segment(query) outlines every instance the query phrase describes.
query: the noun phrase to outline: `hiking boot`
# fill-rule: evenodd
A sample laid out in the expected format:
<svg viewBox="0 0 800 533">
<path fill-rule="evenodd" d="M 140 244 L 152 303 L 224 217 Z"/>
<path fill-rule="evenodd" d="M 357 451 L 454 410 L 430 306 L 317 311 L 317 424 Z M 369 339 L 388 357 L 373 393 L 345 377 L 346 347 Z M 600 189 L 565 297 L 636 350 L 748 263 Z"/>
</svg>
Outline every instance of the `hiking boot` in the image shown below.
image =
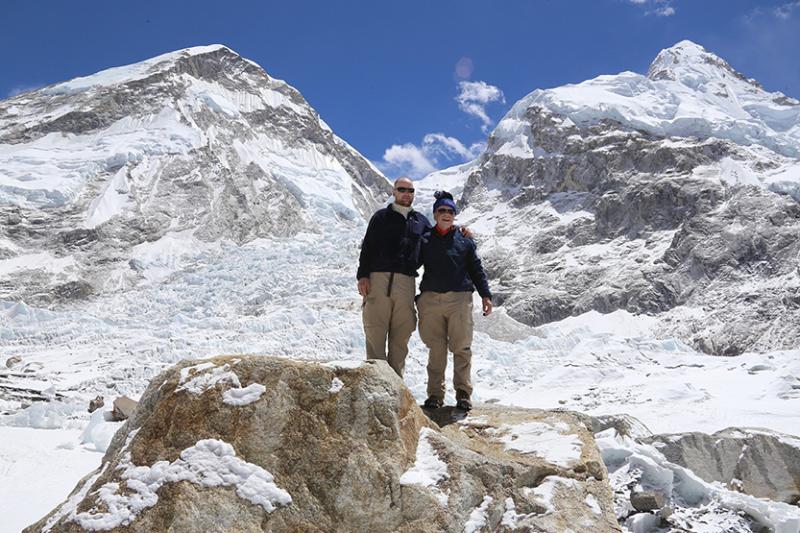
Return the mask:
<svg viewBox="0 0 800 533">
<path fill-rule="evenodd" d="M 472 408 L 472 404 L 470 399 L 468 398 L 462 398 L 462 399 L 456 401 L 456 408 L 462 410 L 466 411 L 470 411 Z"/>
<path fill-rule="evenodd" d="M 468 411 L 472 409 L 472 404 L 470 399 L 470 395 L 465 392 L 459 389 L 456 393 L 456 408 L 461 410 Z"/>
<path fill-rule="evenodd" d="M 433 396 L 429 396 L 425 401 L 423 405 L 424 408 L 433 409 L 437 409 L 442 407 L 443 402 L 440 398 Z"/>
</svg>

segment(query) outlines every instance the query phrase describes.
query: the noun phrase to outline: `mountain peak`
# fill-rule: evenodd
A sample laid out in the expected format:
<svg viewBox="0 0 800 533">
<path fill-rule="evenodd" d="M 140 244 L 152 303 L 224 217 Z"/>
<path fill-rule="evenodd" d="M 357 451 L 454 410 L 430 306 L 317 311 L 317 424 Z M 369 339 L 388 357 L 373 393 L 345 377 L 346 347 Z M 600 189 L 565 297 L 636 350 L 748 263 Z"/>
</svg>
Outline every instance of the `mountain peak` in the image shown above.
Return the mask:
<svg viewBox="0 0 800 533">
<path fill-rule="evenodd" d="M 194 61 L 201 56 L 209 56 L 214 55 L 232 60 L 246 61 L 249 65 L 258 66 L 254 63 L 241 57 L 237 52 L 222 44 L 212 44 L 185 48 L 159 55 L 139 62 L 107 69 L 88 76 L 75 78 L 68 81 L 44 88 L 45 94 L 72 94 L 81 92 L 91 88 L 115 86 L 139 80 L 173 68 L 182 61 Z"/>
<path fill-rule="evenodd" d="M 650 65 L 646 76 L 652 80 L 672 80 L 680 82 L 692 88 L 696 88 L 712 81 L 728 81 L 737 80 L 758 88 L 762 87 L 754 80 L 748 78 L 731 67 L 726 61 L 697 44 L 689 40 L 682 40 L 674 45 L 661 51 Z"/>
</svg>

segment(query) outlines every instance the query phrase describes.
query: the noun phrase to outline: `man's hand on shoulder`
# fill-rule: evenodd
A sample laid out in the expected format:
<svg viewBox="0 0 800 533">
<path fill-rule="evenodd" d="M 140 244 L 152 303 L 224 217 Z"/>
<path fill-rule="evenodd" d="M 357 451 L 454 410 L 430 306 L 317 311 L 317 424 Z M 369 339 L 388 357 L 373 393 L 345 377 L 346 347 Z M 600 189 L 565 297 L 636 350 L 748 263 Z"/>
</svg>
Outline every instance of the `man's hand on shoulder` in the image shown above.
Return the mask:
<svg viewBox="0 0 800 533">
<path fill-rule="evenodd" d="M 370 280 L 367 276 L 358 280 L 358 289 L 359 293 L 362 297 L 366 297 L 370 291 Z"/>
<path fill-rule="evenodd" d="M 459 226 L 458 228 L 462 235 L 467 238 L 474 239 L 475 235 L 474 234 L 468 227 L 464 226 Z"/>
</svg>

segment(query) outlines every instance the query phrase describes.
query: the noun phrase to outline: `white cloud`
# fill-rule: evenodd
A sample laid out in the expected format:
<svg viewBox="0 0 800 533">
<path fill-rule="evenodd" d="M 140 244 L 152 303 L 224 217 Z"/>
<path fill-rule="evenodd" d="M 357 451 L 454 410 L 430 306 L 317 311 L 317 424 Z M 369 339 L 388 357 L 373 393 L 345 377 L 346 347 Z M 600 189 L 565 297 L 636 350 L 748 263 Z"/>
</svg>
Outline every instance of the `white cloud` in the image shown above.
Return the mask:
<svg viewBox="0 0 800 533">
<path fill-rule="evenodd" d="M 800 0 L 794 0 L 784 3 L 776 7 L 768 8 L 759 6 L 754 8 L 748 13 L 742 17 L 743 22 L 750 24 L 757 22 L 759 19 L 770 18 L 776 18 L 785 21 L 792 19 L 796 12 L 800 11 Z"/>
<path fill-rule="evenodd" d="M 777 17 L 784 20 L 791 18 L 792 14 L 796 9 L 800 8 L 800 0 L 797 0 L 783 4 L 773 9 L 773 14 Z"/>
<path fill-rule="evenodd" d="M 43 85 L 23 85 L 14 87 L 8 92 L 7 97 L 10 98 L 17 96 L 24 93 L 39 89 Z"/>
<path fill-rule="evenodd" d="M 485 143 L 473 143 L 470 147 L 466 147 L 462 142 L 453 137 L 449 137 L 441 133 L 426 134 L 423 140 L 423 148 L 427 153 L 434 154 L 439 154 L 449 158 L 454 155 L 459 157 L 464 161 L 473 159 L 479 155 L 485 147 Z"/>
<path fill-rule="evenodd" d="M 653 13 L 658 16 L 669 16 L 674 15 L 676 11 L 675 10 L 672 6 L 667 5 L 663 7 L 655 9 Z"/>
<path fill-rule="evenodd" d="M 461 110 L 480 119 L 482 123 L 482 132 L 487 133 L 489 127 L 493 122 L 487 114 L 485 109 L 488 104 L 492 102 L 498 102 L 505 103 L 505 99 L 501 90 L 497 87 L 482 81 L 461 81 L 459 84 L 459 93 L 456 99 Z"/>
<path fill-rule="evenodd" d="M 386 164 L 380 165 L 385 172 L 393 170 L 397 173 L 402 174 L 406 174 L 414 178 L 423 177 L 436 169 L 434 161 L 426 155 L 424 149 L 409 143 L 401 145 L 393 145 L 384 152 L 383 159 Z"/>
<path fill-rule="evenodd" d="M 676 14 L 676 10 L 672 5 L 672 0 L 627 0 L 632 4 L 645 7 L 652 7 L 652 9 L 648 9 L 645 13 L 645 15 L 653 15 L 661 17 L 668 17 Z"/>
<path fill-rule="evenodd" d="M 485 142 L 477 142 L 468 146 L 458 139 L 441 133 L 427 133 L 419 145 L 408 143 L 391 145 L 384 153 L 381 161 L 376 164 L 384 173 L 391 177 L 407 175 L 413 178 L 421 178 L 438 169 L 462 163 L 477 158 L 486 146 Z M 482 130 L 485 134 L 492 121 L 486 112 L 485 107 L 492 102 L 505 102 L 502 90 L 483 81 L 462 81 L 458 83 L 459 93 L 456 99 L 461 110 L 480 119 L 482 123 Z M 459 62 L 472 67 L 472 62 L 465 57 Z"/>
<path fill-rule="evenodd" d="M 384 153 L 382 162 L 378 163 L 378 167 L 391 177 L 406 175 L 416 179 L 423 177 L 437 169 L 471 160 L 478 156 L 485 148 L 485 143 L 474 143 L 468 147 L 459 140 L 440 133 L 430 133 L 425 135 L 419 146 L 409 143 L 391 146 Z"/>
</svg>

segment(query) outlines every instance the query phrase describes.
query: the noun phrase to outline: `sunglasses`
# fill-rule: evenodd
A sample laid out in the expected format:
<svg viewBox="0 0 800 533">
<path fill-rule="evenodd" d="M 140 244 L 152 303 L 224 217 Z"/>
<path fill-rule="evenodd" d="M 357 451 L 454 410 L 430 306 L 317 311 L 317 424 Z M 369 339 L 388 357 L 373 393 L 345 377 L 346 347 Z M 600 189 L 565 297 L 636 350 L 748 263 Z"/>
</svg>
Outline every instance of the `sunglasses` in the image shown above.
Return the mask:
<svg viewBox="0 0 800 533">
<path fill-rule="evenodd" d="M 436 211 L 437 213 L 442 214 L 447 214 L 454 215 L 455 213 L 456 212 L 452 209 L 448 208 L 438 208 Z"/>
<path fill-rule="evenodd" d="M 412 193 L 412 195 L 415 191 L 415 189 L 414 188 L 404 187 L 396 187 L 395 190 L 401 193 Z"/>
</svg>

